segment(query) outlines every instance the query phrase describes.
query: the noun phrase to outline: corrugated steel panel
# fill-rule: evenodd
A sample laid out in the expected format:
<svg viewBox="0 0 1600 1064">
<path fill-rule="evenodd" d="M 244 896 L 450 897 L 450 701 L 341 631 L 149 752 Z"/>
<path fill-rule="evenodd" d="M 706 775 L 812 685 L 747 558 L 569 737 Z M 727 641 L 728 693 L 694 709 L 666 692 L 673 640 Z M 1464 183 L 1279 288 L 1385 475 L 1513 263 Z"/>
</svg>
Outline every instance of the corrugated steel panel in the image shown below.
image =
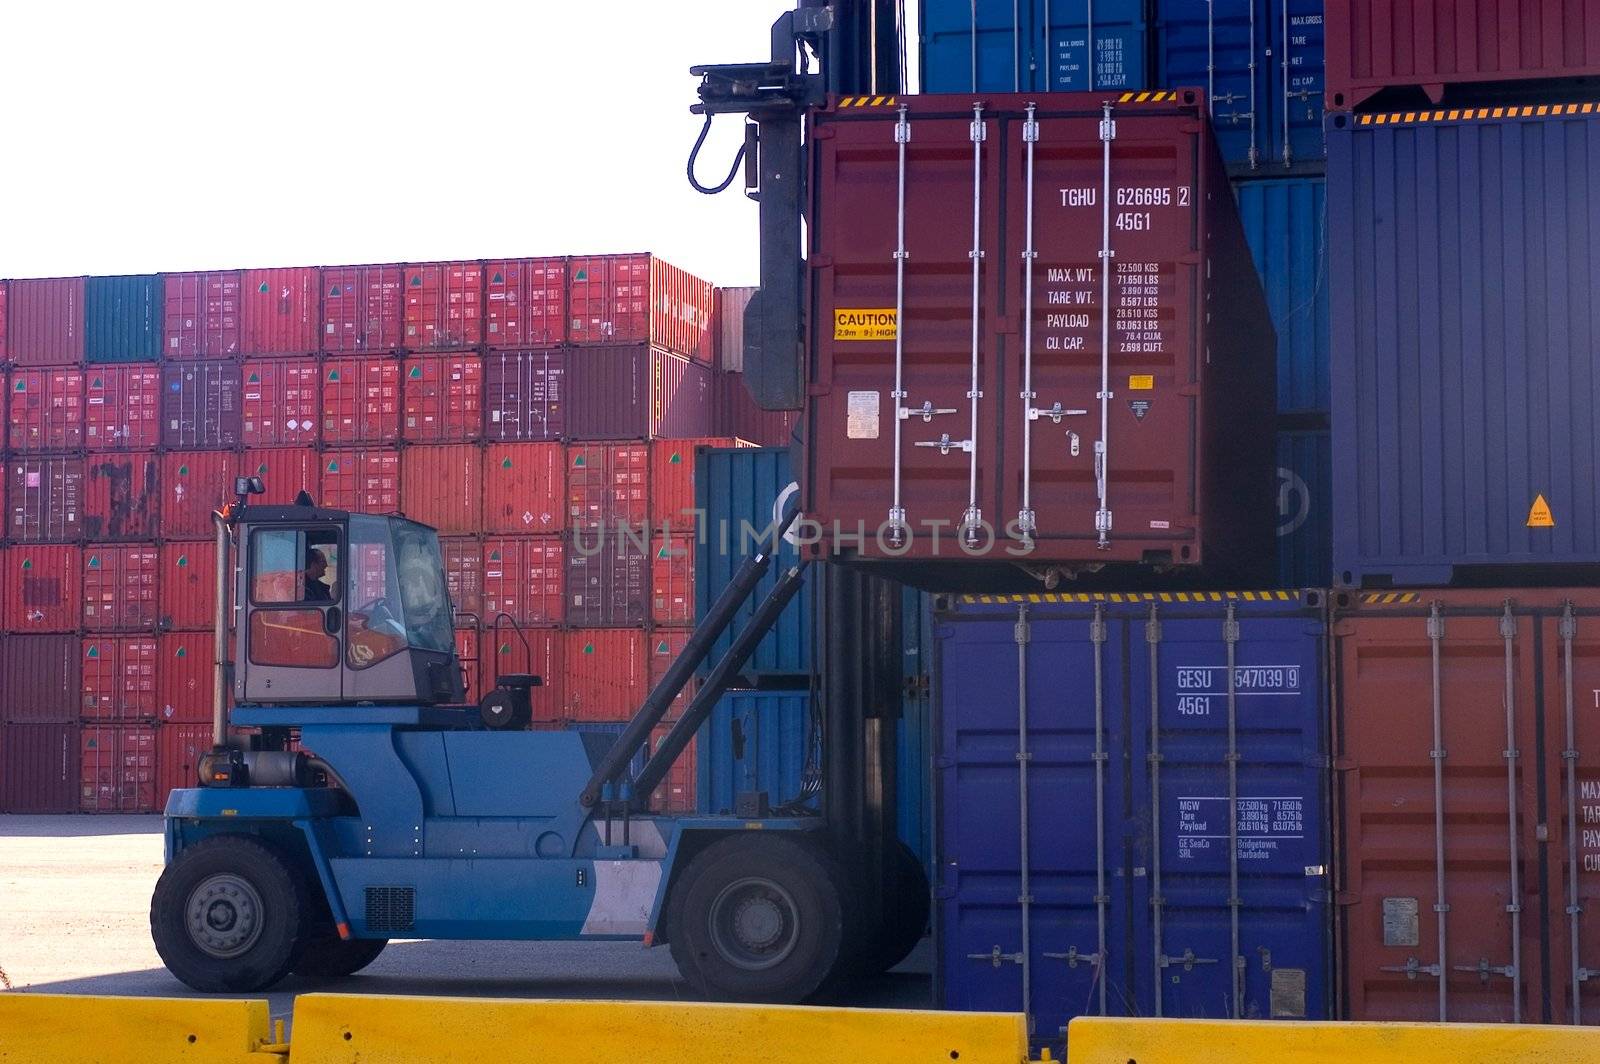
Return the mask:
<svg viewBox="0 0 1600 1064">
<path fill-rule="evenodd" d="M 651 619 L 656 625 L 679 626 L 692 626 L 695 622 L 696 603 L 694 586 L 696 534 L 688 533 L 655 538 L 652 543 L 654 551 L 650 567 L 651 589 Z"/>
<path fill-rule="evenodd" d="M 1600 596 L 1594 589 L 1361 592 L 1335 595 L 1334 658 L 1338 668 L 1333 727 L 1339 838 L 1338 931 L 1342 1015 L 1358 1020 L 1579 1023 L 1593 1020 L 1597 994 L 1586 968 L 1600 951 L 1600 923 L 1590 917 L 1600 899 L 1600 841 L 1595 836 L 1595 803 L 1600 791 L 1600 738 L 1592 726 L 1591 690 L 1600 689 Z"/>
<path fill-rule="evenodd" d="M 131 813 L 156 811 L 156 728 L 148 725 L 111 724 L 83 724 L 79 730 L 80 810 L 84 812 L 114 812 Z"/>
<path fill-rule="evenodd" d="M 239 456 L 229 452 L 168 452 L 162 455 L 160 480 L 161 492 L 160 522 L 162 538 L 202 537 L 213 531 L 211 513 L 230 500 L 234 476 L 239 468 Z"/>
<path fill-rule="evenodd" d="M 328 445 L 395 442 L 399 437 L 401 395 L 400 364 L 394 359 L 343 358 L 326 360 L 322 373 L 322 442 Z"/>
<path fill-rule="evenodd" d="M 565 612 L 566 546 L 564 537 L 552 535 L 488 537 L 482 544 L 482 591 L 484 624 L 491 628 L 502 613 L 519 625 L 561 623 Z"/>
<path fill-rule="evenodd" d="M 1036 605 L 958 605 L 935 616 L 939 778 L 936 943 L 942 1009 L 1002 1011 L 1025 1008 L 1020 964 L 995 969 L 986 959 L 1028 948 L 1039 1041 L 1049 1040 L 1076 1014 L 1317 1019 L 1333 1016 L 1325 701 L 1324 599 L 1286 593 L 1284 602 L 1257 593 L 1204 604 L 1158 601 L 1072 603 L 1073 595 L 1041 595 Z M 1025 677 L 1027 737 L 1019 740 L 1019 673 Z M 1099 964 L 1063 965 L 1062 954 L 1097 956 Z M 1032 872 L 1027 890 L 1018 885 L 1024 845 Z M 1109 629 L 1103 644 L 1092 637 L 1097 616 Z M 1109 753 L 1111 769 L 1097 773 L 1096 751 Z M 1105 905 L 1096 907 L 1097 874 L 1104 874 Z M 1018 645 L 1016 625 L 1028 624 L 1028 643 Z M 1238 640 L 1228 642 L 1229 622 L 1236 621 Z M 1067 819 L 1043 811 L 1079 810 Z M 1019 771 L 1028 775 L 1019 801 Z"/>
<path fill-rule="evenodd" d="M 241 330 L 241 298 L 242 276 L 240 271 L 211 272 L 165 275 L 163 348 L 166 358 L 184 359 L 227 358 L 239 353 Z"/>
<path fill-rule="evenodd" d="M 320 271 L 315 267 L 245 270 L 242 277 L 240 353 L 247 355 L 295 355 L 315 353 L 319 347 L 319 309 Z"/>
<path fill-rule="evenodd" d="M 713 285 L 656 257 L 650 257 L 651 332 L 648 337 L 639 337 L 676 353 L 685 355 L 703 364 L 712 365 L 715 360 L 715 298 Z"/>
<path fill-rule="evenodd" d="M 697 808 L 696 790 L 697 774 L 697 741 L 692 737 L 650 799 L 649 806 L 655 812 L 665 814 L 692 814 Z M 654 729 L 651 734 L 651 750 L 655 750 L 670 731 L 671 724 L 664 724 Z"/>
<path fill-rule="evenodd" d="M 1138 0 L 1102 0 L 1072 5 L 1036 0 L 1020 4 L 1012 0 L 924 0 L 922 7 L 922 87 L 924 92 L 978 93 L 1040 91 L 1128 90 L 1148 87 L 1145 6 Z"/>
<path fill-rule="evenodd" d="M 487 261 L 484 265 L 485 309 L 485 341 L 490 348 L 546 347 L 562 344 L 566 330 L 566 260 L 558 257 Z"/>
<path fill-rule="evenodd" d="M 90 276 L 85 280 L 85 357 L 91 363 L 155 362 L 160 356 L 162 346 L 164 282 L 158 274 L 115 276 Z"/>
<path fill-rule="evenodd" d="M 754 286 L 739 287 L 720 287 L 716 290 L 717 310 L 717 336 L 715 365 L 720 370 L 732 372 L 742 372 L 745 336 L 744 327 L 744 314 L 752 298 L 759 289 Z"/>
<path fill-rule="evenodd" d="M 709 364 L 713 361 L 714 286 L 646 253 L 573 257 L 568 260 L 568 341 L 576 345 L 652 344 Z"/>
<path fill-rule="evenodd" d="M 483 498 L 482 451 L 471 445 L 408 446 L 401 453 L 401 505 L 407 516 L 435 528 L 440 532 L 469 534 L 479 532 L 482 524 Z"/>
<path fill-rule="evenodd" d="M 323 456 L 321 504 L 331 508 L 378 514 L 397 512 L 400 507 L 400 459 L 397 451 L 373 448 L 326 452 Z"/>
<path fill-rule="evenodd" d="M 457 626 L 476 624 L 483 616 L 483 551 L 480 543 L 474 536 L 459 537 L 442 537 L 440 543 L 448 593 L 455 613 Z"/>
<path fill-rule="evenodd" d="M 567 360 L 565 381 L 567 390 L 566 428 L 572 440 L 643 439 L 651 436 L 651 349 L 640 344 L 620 347 L 599 347 L 572 351 Z"/>
<path fill-rule="evenodd" d="M 1389 87 L 1419 89 L 1437 103 L 1449 89 L 1487 82 L 1568 79 L 1600 74 L 1600 5 L 1593 0 L 1533 0 L 1516 4 L 1505 0 L 1473 0 L 1442 6 L 1424 0 L 1330 0 L 1326 5 L 1327 108 L 1334 111 L 1356 108 Z M 1422 101 L 1414 93 L 1410 98 L 1395 101 L 1403 107 Z"/>
<path fill-rule="evenodd" d="M 76 450 L 84 445 L 85 409 L 85 375 L 81 369 L 18 369 L 12 370 L 8 416 L 8 444 L 12 451 L 39 452 Z"/>
<path fill-rule="evenodd" d="M 716 375 L 713 384 L 713 424 L 718 435 L 740 439 L 759 446 L 788 446 L 793 438 L 800 411 L 768 411 L 757 406 L 744 384 L 743 374 L 738 372 L 723 372 Z"/>
<path fill-rule="evenodd" d="M 31 632 L 69 632 L 78 630 L 80 613 L 82 549 L 74 545 L 51 545 L 30 543 L 10 546 L 4 552 L 6 571 L 4 581 L 5 609 L 0 618 L 4 630 L 14 633 Z"/>
<path fill-rule="evenodd" d="M 774 807 L 801 797 L 808 763 L 820 782 L 821 758 L 821 727 L 813 721 L 811 696 L 807 693 L 785 692 L 731 691 L 718 701 L 710 717 L 696 735 L 697 787 L 698 812 L 713 815 L 730 815 L 735 811 L 738 794 L 764 791 Z"/>
<path fill-rule="evenodd" d="M 698 454 L 694 505 L 705 513 L 705 543 L 697 544 L 695 582 L 697 619 L 703 619 L 745 558 L 773 538 L 762 533 L 772 527 L 774 503 L 792 480 L 788 448 L 701 449 Z M 808 573 L 807 584 L 780 615 L 772 630 L 758 644 L 745 670 L 758 673 L 807 673 L 812 666 L 812 614 L 814 589 Z M 795 547 L 785 543 L 778 558 L 713 647 L 708 660 L 714 663 L 728 649 L 735 634 L 746 625 L 783 570 L 799 560 Z"/>
<path fill-rule="evenodd" d="M 81 640 L 80 717 L 86 721 L 112 721 L 119 722 L 154 721 L 157 715 L 157 639 L 152 635 L 126 636 L 96 635 Z"/>
<path fill-rule="evenodd" d="M 650 462 L 650 524 L 658 530 L 669 524 L 674 532 L 697 531 L 695 516 L 696 499 L 695 480 L 697 451 L 703 447 L 737 447 L 738 440 L 720 437 L 659 440 L 649 444 Z"/>
<path fill-rule="evenodd" d="M 10 281 L 6 321 L 8 335 L 7 358 L 20 366 L 68 365 L 84 361 L 84 277 L 65 278 L 15 279 Z"/>
<path fill-rule="evenodd" d="M 565 630 L 563 701 L 559 718 L 582 721 L 624 721 L 632 718 L 647 693 L 645 634 L 637 628 L 590 628 Z"/>
<path fill-rule="evenodd" d="M 1325 413 L 1330 407 L 1328 237 L 1325 178 L 1283 178 L 1244 182 L 1235 185 L 1240 217 L 1264 288 L 1277 340 L 1278 413 Z"/>
<path fill-rule="evenodd" d="M 133 365 L 94 365 L 86 373 L 86 414 L 85 445 L 89 451 L 152 450 L 159 444 L 161 433 L 161 372 L 156 366 Z"/>
<path fill-rule="evenodd" d="M 566 450 L 567 525 L 574 530 L 604 529 L 614 532 L 621 524 L 636 530 L 649 521 L 649 491 L 650 453 L 647 445 L 640 443 L 624 444 L 571 444 Z"/>
<path fill-rule="evenodd" d="M 78 809 L 78 731 L 76 723 L 6 724 L 0 731 L 0 811 L 17 814 L 64 813 Z"/>
<path fill-rule="evenodd" d="M 568 354 L 565 350 L 545 351 L 492 351 L 484 357 L 484 438 L 495 441 L 557 441 L 566 435 L 565 398 L 565 376 Z"/>
<path fill-rule="evenodd" d="M 482 306 L 483 280 L 481 266 L 472 262 L 409 264 L 405 269 L 404 310 L 404 347 L 411 350 L 442 349 L 472 347 L 482 342 Z"/>
<path fill-rule="evenodd" d="M 566 508 L 564 494 L 566 456 L 562 446 L 552 443 L 528 443 L 524 444 L 492 444 L 484 450 L 484 529 L 489 532 L 534 533 L 553 533 L 566 528 Z"/>
<path fill-rule="evenodd" d="M 401 362 L 403 410 L 401 438 L 410 442 L 463 442 L 479 439 L 483 424 L 483 361 L 477 354 L 409 355 Z"/>
<path fill-rule="evenodd" d="M 160 576 L 158 581 L 160 624 L 162 631 L 212 628 L 214 619 L 215 585 L 215 540 L 168 541 L 161 545 L 159 561 Z"/>
<path fill-rule="evenodd" d="M 71 634 L 32 635 L 10 634 L 0 640 L 0 676 L 5 684 L 0 699 L 0 722 L 51 723 L 73 721 L 77 715 L 76 693 L 79 688 L 79 639 Z"/>
<path fill-rule="evenodd" d="M 212 721 L 213 706 L 214 638 L 211 632 L 185 632 L 163 633 L 158 639 L 158 714 L 163 721 L 182 723 L 199 723 Z"/>
<path fill-rule="evenodd" d="M 372 266 L 328 267 L 322 271 L 323 311 L 322 350 L 329 352 L 387 353 L 398 350 L 402 345 L 405 282 L 403 266 Z"/>
<path fill-rule="evenodd" d="M 1278 585 L 1289 588 L 1329 587 L 1332 581 L 1331 443 L 1327 430 L 1281 431 L 1278 436 Z"/>
<path fill-rule="evenodd" d="M 199 760 L 212 749 L 213 736 L 210 724 L 173 724 L 164 724 L 158 731 L 156 759 L 157 777 L 156 808 L 164 810 L 170 791 L 175 790 L 199 787 Z"/>
<path fill-rule="evenodd" d="M 519 632 L 507 625 L 496 627 L 490 617 L 486 622 L 482 638 L 482 662 L 485 690 L 493 686 L 504 672 L 540 675 L 543 684 L 532 690 L 533 717 L 538 723 L 561 719 L 565 714 L 565 659 L 568 633 L 554 628 L 523 629 Z"/>
<path fill-rule="evenodd" d="M 1272 487 L 1273 345 L 1270 319 L 1208 126 L 1202 92 L 1180 90 L 1113 101 L 1112 204 L 1102 203 L 1103 153 L 1097 123 L 1102 95 L 988 96 L 983 121 L 987 139 L 973 146 L 971 97 L 905 96 L 910 132 L 906 178 L 920 189 L 907 205 L 907 252 L 915 266 L 905 278 L 903 331 L 912 342 L 902 383 L 910 410 L 928 404 L 930 420 L 895 417 L 894 340 L 870 329 L 896 306 L 896 156 L 892 150 L 897 108 L 831 108 L 811 113 L 819 179 L 812 184 L 814 211 L 852 224 L 811 227 L 811 255 L 833 263 L 815 274 L 816 319 L 833 325 L 810 331 L 811 389 L 803 498 L 825 533 L 819 549 L 859 550 L 863 557 L 939 558 L 947 570 L 931 579 L 972 572 L 974 559 L 948 530 L 970 522 L 977 530 L 977 553 L 1009 569 L 1022 540 L 1018 516 L 1032 510 L 1036 524 L 1029 563 L 1166 564 L 1215 579 L 1270 581 Z M 890 528 L 897 438 L 906 541 L 902 550 L 876 531 Z M 1040 145 L 1031 186 L 1026 183 L 1022 123 L 1035 103 Z M 1031 319 L 1033 407 L 1018 402 L 1025 315 Z M 1100 417 L 1103 353 L 1113 393 Z M 1033 307 L 1017 301 L 1031 270 Z M 1062 424 L 1026 411 L 1065 410 Z M 1034 211 L 1022 210 L 1025 187 L 1034 189 Z M 1015 253 L 1033 240 L 1037 260 Z M 985 256 L 971 258 L 975 236 Z M 1102 278 L 1098 262 L 1116 263 Z"/>
<path fill-rule="evenodd" d="M 87 483 L 82 529 L 85 539 L 92 542 L 140 540 L 154 539 L 160 531 L 159 518 L 161 495 L 159 480 L 160 458 L 154 453 L 134 454 L 95 454 L 86 459 Z"/>
<path fill-rule="evenodd" d="M 85 483 L 85 462 L 79 458 L 55 456 L 49 457 L 16 456 L 9 460 L 5 497 L 8 514 L 8 538 L 15 542 L 75 542 L 81 537 Z"/>
<path fill-rule="evenodd" d="M 198 364 L 169 364 L 162 370 L 162 444 L 169 448 L 230 448 L 238 445 L 242 436 L 241 368 L 236 362 Z"/>
<path fill-rule="evenodd" d="M 84 630 L 96 633 L 154 630 L 158 617 L 159 551 L 152 543 L 124 546 L 92 546 L 85 549 L 83 562 L 82 619 Z"/>
<path fill-rule="evenodd" d="M 247 446 L 278 446 L 296 444 L 315 445 L 318 441 L 318 423 L 321 412 L 319 388 L 321 368 L 316 358 L 254 360 L 242 368 L 242 442 Z"/>
<path fill-rule="evenodd" d="M 651 564 L 648 547 L 623 534 L 574 532 L 566 550 L 566 607 L 564 619 L 569 625 L 591 628 L 642 626 L 649 620 L 651 612 Z"/>
<path fill-rule="evenodd" d="M 648 633 L 646 646 L 649 656 L 647 666 L 648 689 L 652 692 L 663 678 L 673 662 L 683 652 L 693 629 L 677 628 L 655 628 Z M 700 677 L 691 676 L 688 682 L 669 706 L 667 714 L 669 719 L 678 718 L 699 691 Z"/>
<path fill-rule="evenodd" d="M 1381 124 L 1371 115 L 1330 117 L 1329 208 L 1333 401 L 1334 575 L 1340 583 L 1443 584 L 1466 566 L 1600 563 L 1600 493 L 1591 472 L 1600 437 L 1595 411 L 1592 356 L 1600 342 L 1588 279 L 1600 273 L 1600 243 L 1589 234 L 1596 211 L 1592 170 L 1600 149 L 1600 107 L 1571 105 L 1543 118 L 1532 107 L 1512 118 L 1451 121 L 1451 112 L 1426 112 Z"/>
<path fill-rule="evenodd" d="M 307 491 L 314 501 L 323 497 L 321 475 L 324 462 L 322 456 L 311 446 L 281 448 L 253 449 L 244 452 L 240 468 L 243 475 L 261 477 L 267 492 L 256 501 L 266 505 L 292 505 L 302 490 Z"/>
</svg>

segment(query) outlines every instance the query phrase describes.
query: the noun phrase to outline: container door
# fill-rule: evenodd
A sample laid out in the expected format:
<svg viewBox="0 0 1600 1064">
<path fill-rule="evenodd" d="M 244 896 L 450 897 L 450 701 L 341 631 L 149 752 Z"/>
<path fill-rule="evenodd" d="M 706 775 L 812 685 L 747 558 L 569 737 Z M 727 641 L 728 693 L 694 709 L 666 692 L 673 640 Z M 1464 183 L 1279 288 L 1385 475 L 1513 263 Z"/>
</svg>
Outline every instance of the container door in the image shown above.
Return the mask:
<svg viewBox="0 0 1600 1064">
<path fill-rule="evenodd" d="M 1266 0 L 1272 10 L 1271 58 L 1267 65 L 1272 87 L 1272 149 L 1268 163 L 1283 166 L 1322 161 L 1326 156 L 1324 129 L 1324 0 Z"/>
<path fill-rule="evenodd" d="M 1267 6 L 1281 4 L 1285 0 L 1212 0 L 1203 4 L 1188 0 L 1158 0 L 1157 60 L 1159 85 L 1169 88 L 1204 88 L 1218 145 L 1226 162 L 1257 168 L 1268 156 L 1268 86 L 1277 72 L 1269 56 L 1276 56 Z"/>
<path fill-rule="evenodd" d="M 1040 86 L 1034 79 L 1036 52 L 1029 5 L 1017 5 L 1008 0 L 927 0 L 921 6 L 923 52 L 922 57 L 922 91 L 932 93 L 965 93 L 1029 91 Z"/>
<path fill-rule="evenodd" d="M 1545 619 L 1544 728 L 1548 739 L 1545 760 L 1550 824 L 1560 824 L 1560 836 L 1552 838 L 1546 854 L 1552 871 L 1546 904 L 1550 917 L 1552 947 L 1549 962 L 1551 992 L 1547 996 L 1550 1018 L 1557 1022 L 1600 1024 L 1600 978 L 1590 973 L 1600 972 L 1600 611 L 1563 608 L 1556 617 Z"/>
<path fill-rule="evenodd" d="M 1138 90 L 1147 87 L 1146 25 L 1143 0 L 1033 0 L 1035 40 L 1024 52 L 1025 59 L 1036 62 L 1039 68 L 1033 72 L 1033 86 L 1048 91 Z"/>
</svg>

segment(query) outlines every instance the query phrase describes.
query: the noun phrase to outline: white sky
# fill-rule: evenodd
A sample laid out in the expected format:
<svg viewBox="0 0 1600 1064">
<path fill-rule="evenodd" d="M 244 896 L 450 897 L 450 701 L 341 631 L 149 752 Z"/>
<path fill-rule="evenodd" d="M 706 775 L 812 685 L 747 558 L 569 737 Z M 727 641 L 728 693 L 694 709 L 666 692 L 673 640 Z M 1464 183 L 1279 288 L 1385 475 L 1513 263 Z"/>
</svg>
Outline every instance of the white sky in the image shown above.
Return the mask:
<svg viewBox="0 0 1600 1064">
<path fill-rule="evenodd" d="M 151 1 L 113 4 L 7 3 L 0 36 L 0 99 L 6 100 L 0 153 L 0 276 L 35 276 L 650 250 L 720 285 L 756 282 L 756 208 L 736 185 L 715 199 L 690 190 L 682 169 L 701 120 L 689 114 L 696 84 L 686 71 L 694 63 L 764 60 L 770 23 L 793 0 L 540 0 L 438 3 L 277 0 L 256 3 Z M 720 181 L 742 136 L 738 117 L 720 117 L 702 154 L 701 181 Z"/>
</svg>

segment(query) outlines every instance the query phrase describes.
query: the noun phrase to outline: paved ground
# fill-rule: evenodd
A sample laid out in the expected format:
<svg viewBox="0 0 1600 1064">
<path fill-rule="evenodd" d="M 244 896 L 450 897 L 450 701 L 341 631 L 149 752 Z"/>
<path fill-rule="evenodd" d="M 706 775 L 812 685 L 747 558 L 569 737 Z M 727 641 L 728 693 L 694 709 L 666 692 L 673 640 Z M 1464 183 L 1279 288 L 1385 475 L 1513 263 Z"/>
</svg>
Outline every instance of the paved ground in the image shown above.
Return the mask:
<svg viewBox="0 0 1600 1064">
<path fill-rule="evenodd" d="M 162 862 L 159 816 L 28 817 L 0 816 L 0 971 L 13 989 L 71 993 L 164 996 L 194 996 L 163 968 L 148 935 L 148 901 Z M 628 943 L 478 943 L 419 941 L 393 943 L 371 967 L 356 977 L 331 983 L 290 978 L 269 995 L 274 1016 L 287 1015 L 295 993 L 313 989 L 368 993 L 542 998 L 559 997 L 670 999 L 690 997 L 666 948 L 647 949 Z M 926 1007 L 931 996 L 927 942 L 894 973 L 852 989 L 843 1004 L 885 1007 Z"/>
</svg>

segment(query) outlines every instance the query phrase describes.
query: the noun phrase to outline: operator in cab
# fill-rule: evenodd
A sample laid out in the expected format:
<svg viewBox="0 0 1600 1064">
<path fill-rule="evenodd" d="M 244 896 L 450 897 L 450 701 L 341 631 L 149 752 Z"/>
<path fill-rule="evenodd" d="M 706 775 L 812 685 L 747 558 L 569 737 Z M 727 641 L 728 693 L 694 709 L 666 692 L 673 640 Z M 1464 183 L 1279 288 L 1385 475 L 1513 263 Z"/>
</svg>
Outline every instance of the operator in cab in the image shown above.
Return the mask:
<svg viewBox="0 0 1600 1064">
<path fill-rule="evenodd" d="M 309 546 L 306 551 L 304 562 L 304 600 L 313 602 L 324 601 L 332 601 L 332 589 L 324 580 L 328 567 L 326 559 L 321 550 L 314 546 Z"/>
</svg>

